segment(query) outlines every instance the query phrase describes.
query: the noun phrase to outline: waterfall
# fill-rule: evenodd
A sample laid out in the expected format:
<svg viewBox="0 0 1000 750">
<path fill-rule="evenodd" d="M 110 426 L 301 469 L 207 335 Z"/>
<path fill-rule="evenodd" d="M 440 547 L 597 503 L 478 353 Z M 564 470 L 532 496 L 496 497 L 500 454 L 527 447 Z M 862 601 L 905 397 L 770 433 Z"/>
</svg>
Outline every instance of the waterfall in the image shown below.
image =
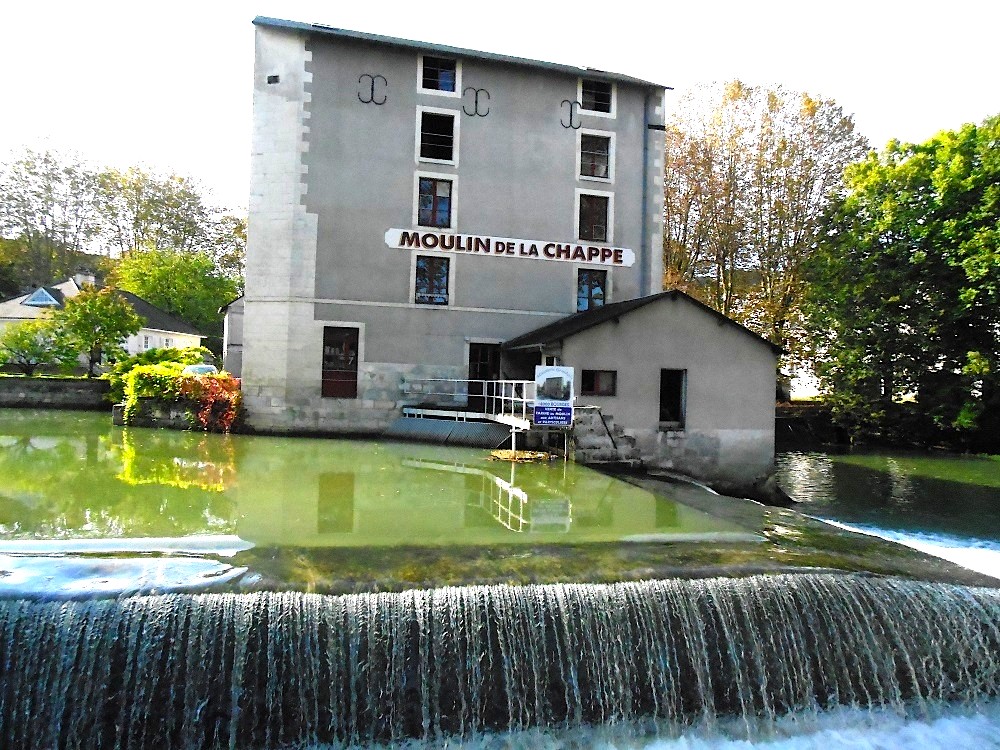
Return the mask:
<svg viewBox="0 0 1000 750">
<path fill-rule="evenodd" d="M 747 722 L 841 705 L 916 710 L 944 702 L 973 702 L 1000 692 L 1000 591 L 854 575 L 796 574 L 730 579 L 674 580 L 598 585 L 480 586 L 330 597 L 297 593 L 175 595 L 80 601 L 0 600 L 0 747 L 123 748 L 273 748 L 472 736 L 481 732 L 633 722 L 705 725 L 726 717 Z"/>
</svg>

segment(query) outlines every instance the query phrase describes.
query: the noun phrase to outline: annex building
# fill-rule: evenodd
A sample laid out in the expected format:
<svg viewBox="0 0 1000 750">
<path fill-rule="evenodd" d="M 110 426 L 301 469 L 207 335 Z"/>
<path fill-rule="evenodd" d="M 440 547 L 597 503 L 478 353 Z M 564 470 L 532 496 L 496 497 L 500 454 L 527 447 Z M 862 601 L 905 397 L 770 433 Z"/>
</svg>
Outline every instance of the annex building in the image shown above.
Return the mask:
<svg viewBox="0 0 1000 750">
<path fill-rule="evenodd" d="M 251 187 L 245 297 L 229 306 L 230 322 L 241 320 L 239 361 L 249 422 L 267 431 L 378 433 L 430 392 L 429 381 L 533 378 L 537 363 L 574 366 L 577 404 L 598 407 L 645 462 L 709 478 L 752 479 L 766 474 L 772 462 L 776 351 L 767 342 L 680 292 L 662 292 L 662 205 L 664 86 L 627 76 L 259 16 L 255 21 L 256 44 Z"/>
</svg>

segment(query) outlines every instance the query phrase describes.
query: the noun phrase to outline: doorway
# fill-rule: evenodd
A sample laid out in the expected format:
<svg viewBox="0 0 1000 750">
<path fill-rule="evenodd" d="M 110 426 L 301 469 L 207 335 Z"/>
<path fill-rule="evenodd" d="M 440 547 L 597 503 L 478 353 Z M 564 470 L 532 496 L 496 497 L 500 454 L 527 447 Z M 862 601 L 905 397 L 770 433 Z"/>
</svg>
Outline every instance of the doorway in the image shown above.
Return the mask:
<svg viewBox="0 0 1000 750">
<path fill-rule="evenodd" d="M 500 344 L 494 343 L 483 343 L 469 342 L 469 381 L 485 381 L 498 380 L 500 376 Z M 469 386 L 468 411 L 487 412 L 487 401 L 492 394 L 482 382 L 470 382 Z"/>
</svg>

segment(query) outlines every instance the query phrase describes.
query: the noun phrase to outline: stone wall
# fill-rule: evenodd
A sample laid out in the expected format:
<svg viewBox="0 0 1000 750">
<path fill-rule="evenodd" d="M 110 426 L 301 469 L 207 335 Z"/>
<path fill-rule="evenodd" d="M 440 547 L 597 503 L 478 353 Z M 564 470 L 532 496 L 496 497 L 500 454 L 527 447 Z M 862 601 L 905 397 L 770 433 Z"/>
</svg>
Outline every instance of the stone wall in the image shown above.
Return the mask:
<svg viewBox="0 0 1000 750">
<path fill-rule="evenodd" d="M 111 387 L 108 381 L 99 379 L 38 378 L 19 377 L 0 377 L 0 407 L 72 409 L 110 411 L 111 405 L 105 397 Z"/>
</svg>

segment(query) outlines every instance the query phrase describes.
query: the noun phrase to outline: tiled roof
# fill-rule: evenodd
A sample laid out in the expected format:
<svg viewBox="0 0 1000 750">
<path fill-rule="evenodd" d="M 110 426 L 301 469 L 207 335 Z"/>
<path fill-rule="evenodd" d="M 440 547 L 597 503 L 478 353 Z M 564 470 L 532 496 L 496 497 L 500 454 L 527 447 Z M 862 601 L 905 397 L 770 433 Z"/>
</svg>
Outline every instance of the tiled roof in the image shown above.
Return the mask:
<svg viewBox="0 0 1000 750">
<path fill-rule="evenodd" d="M 506 350 L 526 349 L 538 347 L 570 337 L 608 321 L 618 318 L 647 305 L 667 298 L 683 300 L 699 308 L 723 322 L 733 326 L 772 349 L 776 353 L 781 353 L 781 348 L 703 303 L 679 290 L 674 289 L 647 296 L 613 303 L 574 314 L 521 335 L 507 341 L 501 347 Z"/>
</svg>

